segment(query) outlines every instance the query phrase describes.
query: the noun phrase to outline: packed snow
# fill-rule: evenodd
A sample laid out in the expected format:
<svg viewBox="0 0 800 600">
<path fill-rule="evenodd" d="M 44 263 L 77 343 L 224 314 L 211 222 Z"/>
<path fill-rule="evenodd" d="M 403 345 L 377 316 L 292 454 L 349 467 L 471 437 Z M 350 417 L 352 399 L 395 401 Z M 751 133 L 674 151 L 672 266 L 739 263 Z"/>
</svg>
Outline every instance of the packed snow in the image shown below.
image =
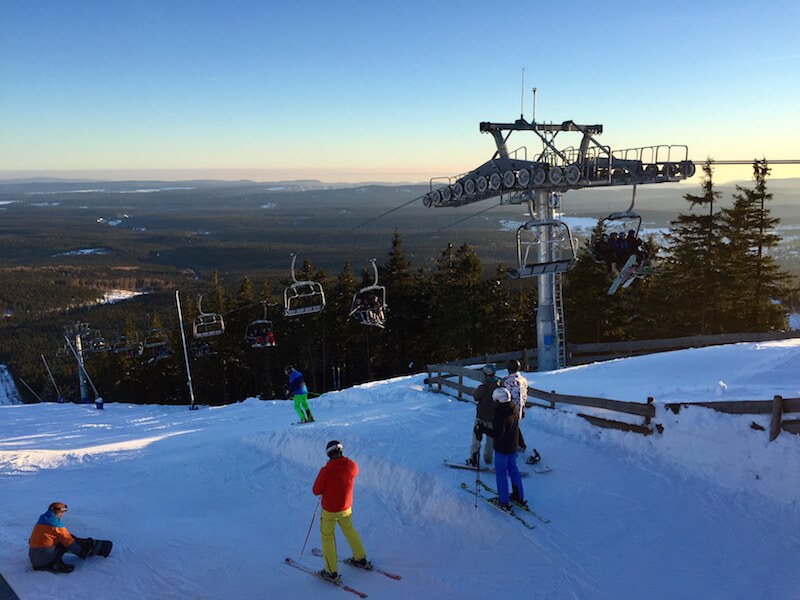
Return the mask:
<svg viewBox="0 0 800 600">
<path fill-rule="evenodd" d="M 360 467 L 354 494 L 354 523 L 374 564 L 402 576 L 400 582 L 342 565 L 343 581 L 373 598 L 390 600 L 462 598 L 713 599 L 792 598 L 798 595 L 800 543 L 800 437 L 784 432 L 771 444 L 768 439 L 769 415 L 727 415 L 692 406 L 676 415 L 664 409 L 663 402 L 770 399 L 776 394 L 800 398 L 800 343 L 800 339 L 676 351 L 526 375 L 534 388 L 641 402 L 653 395 L 663 433 L 650 436 L 596 428 L 575 414 L 576 408 L 528 409 L 522 428 L 529 447 L 536 447 L 553 472 L 524 477 L 525 494 L 534 509 L 552 521 L 530 530 L 458 487 L 463 482 L 474 488 L 474 472 L 446 468 L 442 459 L 466 460 L 475 412 L 474 405 L 428 391 L 422 374 L 371 383 L 311 399 L 316 422 L 299 426 L 290 401 L 249 399 L 236 405 L 190 411 L 183 406 L 107 404 L 102 412 L 89 405 L 1 405 L 0 473 L 3 503 L 0 513 L 0 562 L 3 574 L 22 598 L 165 599 L 350 598 L 344 591 L 283 564 L 287 555 L 318 570 L 323 564 L 310 550 L 319 546 L 318 515 L 301 556 L 318 500 L 310 492 L 328 440 L 337 438 Z M 70 505 L 64 523 L 75 534 L 114 540 L 114 549 L 109 559 L 65 557 L 77 567 L 69 576 L 32 571 L 27 559 L 27 539 L 38 515 L 57 499 Z M 337 533 L 340 560 L 349 556 L 346 541 Z"/>
</svg>

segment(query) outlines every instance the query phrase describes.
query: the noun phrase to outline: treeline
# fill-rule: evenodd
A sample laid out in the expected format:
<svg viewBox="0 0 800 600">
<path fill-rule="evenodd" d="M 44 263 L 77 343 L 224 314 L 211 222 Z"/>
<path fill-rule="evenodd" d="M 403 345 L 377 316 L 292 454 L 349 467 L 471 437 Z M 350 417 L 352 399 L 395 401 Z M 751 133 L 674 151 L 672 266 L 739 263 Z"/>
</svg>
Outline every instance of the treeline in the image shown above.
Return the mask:
<svg viewBox="0 0 800 600">
<path fill-rule="evenodd" d="M 225 321 L 225 334 L 204 340 L 209 347 L 190 358 L 197 403 L 219 405 L 259 394 L 264 398 L 282 397 L 285 388 L 284 365 L 293 364 L 302 371 L 312 392 L 420 371 L 426 363 L 536 346 L 536 279 L 510 280 L 500 264 L 488 272 L 470 245 L 446 245 L 431 269 L 416 268 L 408 261 L 399 232 L 395 232 L 384 260 L 379 265 L 379 283 L 388 290 L 386 329 L 360 325 L 348 317 L 355 292 L 373 282 L 370 271 L 355 272 L 347 259 L 339 273 L 331 275 L 305 261 L 296 278 L 323 283 L 328 305 L 320 314 L 285 319 L 281 292 L 290 282 L 247 277 L 230 287 L 215 273 L 202 289 L 182 290 L 186 334 L 191 339 L 191 323 L 197 316 L 196 293 L 203 293 L 202 311 L 221 315 Z M 731 205 L 721 209 L 710 165 L 706 164 L 699 194 L 686 194 L 688 212 L 678 215 L 662 249 L 651 239 L 651 251 L 658 256 L 655 274 L 610 297 L 606 292 L 611 280 L 605 266 L 594 262 L 585 250 L 580 250 L 577 264 L 563 278 L 567 340 L 574 343 L 682 336 L 700 334 L 778 330 L 786 327 L 786 312 L 779 302 L 791 292 L 790 278 L 778 268 L 769 253 L 779 241 L 773 230 L 778 221 L 770 216 L 767 164 L 755 162 L 753 187 L 738 187 Z M 188 403 L 185 371 L 173 293 L 160 293 L 70 316 L 115 333 L 106 340 L 145 339 L 148 334 L 165 330 L 169 336 L 170 352 L 145 348 L 142 355 L 106 352 L 87 355 L 87 369 L 106 401 Z M 16 344 L 0 343 L 3 356 L 16 376 L 22 376 L 35 392 L 49 400 L 55 395 L 38 354 L 53 353 L 66 318 L 12 332 Z M 262 318 L 265 305 L 277 340 L 276 348 L 252 349 L 244 339 L 248 324 Z M 78 398 L 73 358 L 53 358 L 56 380 L 64 396 Z"/>
</svg>

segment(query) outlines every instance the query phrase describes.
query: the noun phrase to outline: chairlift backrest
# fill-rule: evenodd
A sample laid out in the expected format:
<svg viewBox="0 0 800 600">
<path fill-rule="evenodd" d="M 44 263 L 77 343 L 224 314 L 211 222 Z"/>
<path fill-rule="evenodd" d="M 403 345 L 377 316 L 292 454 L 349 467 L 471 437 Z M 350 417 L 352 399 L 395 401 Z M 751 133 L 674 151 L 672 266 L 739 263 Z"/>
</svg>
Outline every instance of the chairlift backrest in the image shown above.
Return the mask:
<svg viewBox="0 0 800 600">
<path fill-rule="evenodd" d="M 262 302 L 264 309 L 264 318 L 252 321 L 247 327 L 245 333 L 245 340 L 254 348 L 260 348 L 273 347 L 277 345 L 273 332 L 273 322 L 267 319 L 267 306 L 265 302 Z"/>
<path fill-rule="evenodd" d="M 535 219 L 527 222 L 518 228 L 516 233 L 517 267 L 508 270 L 509 275 L 514 278 L 527 278 L 547 274 L 563 273 L 573 266 L 576 260 L 575 249 L 575 242 L 569 227 L 565 222 L 555 219 Z"/>
<path fill-rule="evenodd" d="M 291 317 L 319 313 L 325 308 L 326 304 L 325 294 L 322 286 L 319 282 L 311 281 L 299 281 L 296 277 L 295 270 L 295 266 L 297 255 L 292 253 L 291 274 L 293 282 L 284 291 L 284 316 Z"/>
<path fill-rule="evenodd" d="M 378 273 L 375 259 L 371 259 L 374 277 L 372 284 L 364 287 L 359 290 L 354 294 L 349 315 L 361 324 L 382 327 L 385 323 L 387 306 L 387 299 L 386 288 L 378 284 Z"/>
<path fill-rule="evenodd" d="M 213 313 L 205 313 L 202 309 L 202 299 L 203 295 L 200 295 L 198 301 L 198 310 L 199 314 L 193 323 L 193 337 L 196 339 L 203 339 L 217 336 L 223 334 L 225 330 L 224 320 L 221 314 Z"/>
</svg>

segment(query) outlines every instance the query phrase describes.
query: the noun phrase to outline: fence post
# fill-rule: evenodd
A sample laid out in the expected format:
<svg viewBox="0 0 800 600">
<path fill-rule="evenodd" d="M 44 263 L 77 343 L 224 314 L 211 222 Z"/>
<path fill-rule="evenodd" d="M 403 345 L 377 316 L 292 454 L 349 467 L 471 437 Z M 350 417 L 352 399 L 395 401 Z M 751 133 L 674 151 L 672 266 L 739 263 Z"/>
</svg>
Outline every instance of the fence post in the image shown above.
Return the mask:
<svg viewBox="0 0 800 600">
<path fill-rule="evenodd" d="M 438 374 L 437 378 L 438 388 L 438 392 L 441 393 L 442 391 L 442 383 L 441 383 L 443 375 L 443 372 L 444 371 L 440 370 L 436 373 Z"/>
<path fill-rule="evenodd" d="M 459 373 L 458 380 L 458 397 L 457 395 L 458 400 L 462 400 L 462 395 L 463 375 Z"/>
<path fill-rule="evenodd" d="M 649 426 L 651 423 L 651 417 L 647 416 L 645 418 L 645 426 Z M 654 401 L 654 397 L 647 397 L 647 403 L 648 405 L 652 405 Z"/>
<path fill-rule="evenodd" d="M 779 395 L 775 395 L 773 399 L 772 410 L 772 414 L 770 428 L 770 442 L 776 439 L 780 433 L 783 409 L 783 398 Z"/>
</svg>

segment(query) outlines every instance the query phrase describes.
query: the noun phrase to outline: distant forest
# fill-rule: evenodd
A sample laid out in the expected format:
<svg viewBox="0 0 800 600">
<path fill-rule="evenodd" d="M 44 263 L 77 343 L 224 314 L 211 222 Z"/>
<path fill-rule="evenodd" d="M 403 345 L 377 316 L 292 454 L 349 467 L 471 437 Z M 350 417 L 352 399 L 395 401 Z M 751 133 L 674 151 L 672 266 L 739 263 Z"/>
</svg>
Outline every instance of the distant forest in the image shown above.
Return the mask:
<svg viewBox="0 0 800 600">
<path fill-rule="evenodd" d="M 260 394 L 264 398 L 282 397 L 286 384 L 283 367 L 290 363 L 303 371 L 311 392 L 318 393 L 374 379 L 418 372 L 428 363 L 535 346 L 536 279 L 511 280 L 503 266 L 485 267 L 471 243 L 443 244 L 434 261 L 415 266 L 399 229 L 388 238 L 386 256 L 378 262 L 379 281 L 388 291 L 385 329 L 358 324 L 348 317 L 355 292 L 372 283 L 372 273 L 347 259 L 333 275 L 305 260 L 296 277 L 322 283 L 328 306 L 319 314 L 290 318 L 282 315 L 282 292 L 290 278 L 240 267 L 234 274 L 215 271 L 198 279 L 196 269 L 141 263 L 135 268 L 125 268 L 110 258 L 99 258 L 90 266 L 16 266 L 0 271 L 0 306 L 8 307 L 0 329 L 0 361 L 7 364 L 26 400 L 54 400 L 56 395 L 41 358 L 44 354 L 62 395 L 72 401 L 79 399 L 74 361 L 63 340 L 64 328 L 88 322 L 86 368 L 105 401 L 187 404 L 186 377 L 175 306 L 175 289 L 180 289 L 187 335 L 191 338 L 191 323 L 198 315 L 198 294 L 203 294 L 202 311 L 224 316 L 225 333 L 209 339 L 203 352 L 195 351 L 191 361 L 197 403 L 224 404 Z M 656 272 L 609 297 L 606 292 L 613 276 L 583 248 L 574 267 L 563 276 L 566 335 L 570 343 L 647 339 L 698 334 L 757 332 L 785 329 L 789 306 L 797 297 L 797 282 L 777 265 L 771 253 L 780 241 L 774 231 L 778 220 L 771 215 L 767 164 L 755 162 L 752 185 L 738 186 L 730 202 L 722 203 L 710 165 L 706 165 L 699 191 L 684 195 L 686 211 L 676 215 L 662 248 L 654 238 L 647 241 Z M 265 308 L 277 340 L 277 347 L 253 349 L 245 340 L 247 325 L 264 317 Z M 101 291 L 116 287 L 150 292 L 117 304 L 93 305 Z M 110 352 L 115 343 L 145 339 L 168 338 L 168 347 L 143 348 L 143 352 Z"/>
</svg>

